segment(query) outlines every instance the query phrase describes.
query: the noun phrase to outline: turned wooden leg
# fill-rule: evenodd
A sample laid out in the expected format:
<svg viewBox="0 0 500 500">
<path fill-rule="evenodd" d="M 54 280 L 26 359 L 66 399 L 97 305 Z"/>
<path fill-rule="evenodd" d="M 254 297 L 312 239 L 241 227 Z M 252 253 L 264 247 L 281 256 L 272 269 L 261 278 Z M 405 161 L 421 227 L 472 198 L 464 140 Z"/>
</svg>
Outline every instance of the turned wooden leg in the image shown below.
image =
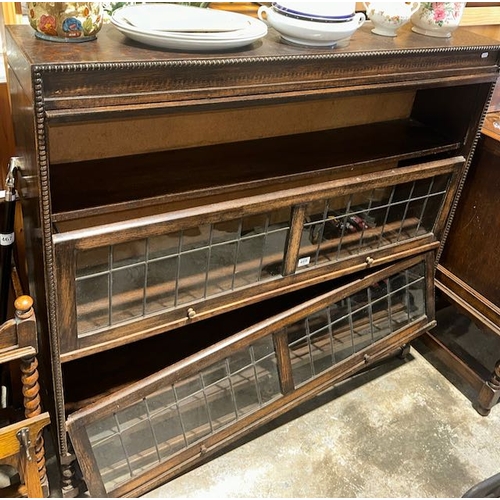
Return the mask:
<svg viewBox="0 0 500 500">
<path fill-rule="evenodd" d="M 22 390 L 24 398 L 25 418 L 31 418 L 41 414 L 40 387 L 38 381 L 39 376 L 38 371 L 38 359 L 34 356 L 22 359 L 20 368 L 22 373 L 21 377 L 22 385 Z M 48 497 L 49 491 L 45 462 L 45 451 L 44 446 L 43 431 L 39 432 L 35 445 L 35 453 L 38 472 L 44 495 Z"/>
<path fill-rule="evenodd" d="M 481 415 L 486 416 L 489 414 L 493 406 L 498 403 L 500 396 L 500 359 L 496 364 L 490 380 L 485 382 L 480 391 L 478 397 L 477 405 L 476 409 Z"/>
<path fill-rule="evenodd" d="M 408 342 L 408 344 L 404 344 L 400 347 L 400 351 L 397 356 L 401 359 L 405 359 L 409 356 L 411 348 L 411 346 Z"/>
<path fill-rule="evenodd" d="M 61 490 L 63 498 L 74 498 L 80 495 L 80 482 L 77 477 L 75 471 L 75 467 L 73 462 L 64 463 L 64 458 L 61 467 Z M 68 459 L 70 457 L 65 457 Z"/>
</svg>

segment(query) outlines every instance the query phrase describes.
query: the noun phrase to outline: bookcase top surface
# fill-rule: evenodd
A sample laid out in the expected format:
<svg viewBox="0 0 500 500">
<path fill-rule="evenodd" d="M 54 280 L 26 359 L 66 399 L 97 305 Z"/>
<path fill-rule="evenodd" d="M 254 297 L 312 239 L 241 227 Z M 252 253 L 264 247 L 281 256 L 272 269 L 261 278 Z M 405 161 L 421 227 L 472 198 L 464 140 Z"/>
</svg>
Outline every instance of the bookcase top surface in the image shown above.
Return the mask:
<svg viewBox="0 0 500 500">
<path fill-rule="evenodd" d="M 188 52 L 172 51 L 150 47 L 128 39 L 112 25 L 105 25 L 95 41 L 80 43 L 55 43 L 37 39 L 32 28 L 26 25 L 13 25 L 7 27 L 17 46 L 21 47 L 26 58 L 32 65 L 47 65 L 117 63 L 127 64 L 156 62 L 175 63 L 179 61 L 220 60 L 230 59 L 240 61 L 287 59 L 307 59 L 312 58 L 325 59 L 346 58 L 364 55 L 417 53 L 415 54 L 436 53 L 448 53 L 479 50 L 500 50 L 498 41 L 473 33 L 464 28 L 457 29 L 450 39 L 431 37 L 413 33 L 408 24 L 400 30 L 397 37 L 384 37 L 371 34 L 370 27 L 367 23 L 352 36 L 348 46 L 341 48 L 298 47 L 281 42 L 279 35 L 272 27 L 264 38 L 245 47 L 236 50 L 216 52 Z"/>
<path fill-rule="evenodd" d="M 36 38 L 33 29 L 27 25 L 7 26 L 7 54 L 9 66 L 28 99 L 34 98 L 51 124 L 99 119 L 135 117 L 186 109 L 193 110 L 200 106 L 214 108 L 255 105 L 376 91 L 483 83 L 491 84 L 497 80 L 500 46 L 498 42 L 461 28 L 457 29 L 449 39 L 430 37 L 412 32 L 410 26 L 404 26 L 396 38 L 378 36 L 371 33 L 369 24 L 365 23 L 344 48 L 317 48 L 292 46 L 281 42 L 279 34 L 271 28 L 264 38 L 246 47 L 228 52 L 199 53 L 177 52 L 149 47 L 128 39 L 112 25 L 105 25 L 95 41 L 79 43 L 55 43 Z"/>
</svg>

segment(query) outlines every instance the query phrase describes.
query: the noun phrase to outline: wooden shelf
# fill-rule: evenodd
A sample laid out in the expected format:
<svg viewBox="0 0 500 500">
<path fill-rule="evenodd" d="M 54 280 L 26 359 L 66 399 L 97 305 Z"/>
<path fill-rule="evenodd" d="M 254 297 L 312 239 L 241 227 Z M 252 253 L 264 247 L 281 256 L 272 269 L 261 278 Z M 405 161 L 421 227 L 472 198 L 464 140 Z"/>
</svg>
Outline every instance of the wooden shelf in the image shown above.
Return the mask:
<svg viewBox="0 0 500 500">
<path fill-rule="evenodd" d="M 399 161 L 456 150 L 460 144 L 413 120 L 409 119 L 330 130 L 210 146 L 185 149 L 110 159 L 52 165 L 50 175 L 54 221 L 72 217 L 70 211 L 79 211 L 78 217 L 120 209 L 118 204 L 141 201 L 142 208 L 148 199 L 151 204 L 167 201 L 212 195 L 254 188 L 262 193 L 274 191 L 279 188 L 301 185 L 348 176 L 353 164 L 377 171 L 394 165 Z M 357 174 L 364 172 L 359 168 Z"/>
</svg>

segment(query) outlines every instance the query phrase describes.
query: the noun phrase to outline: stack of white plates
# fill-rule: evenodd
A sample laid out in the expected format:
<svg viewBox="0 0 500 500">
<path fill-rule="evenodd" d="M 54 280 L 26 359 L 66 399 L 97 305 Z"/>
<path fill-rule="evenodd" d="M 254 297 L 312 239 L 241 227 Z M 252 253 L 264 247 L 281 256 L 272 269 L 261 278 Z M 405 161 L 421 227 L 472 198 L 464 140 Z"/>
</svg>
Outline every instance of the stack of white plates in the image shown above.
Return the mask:
<svg viewBox="0 0 500 500">
<path fill-rule="evenodd" d="M 219 10 L 171 4 L 164 4 L 146 3 L 126 6 L 116 10 L 111 17 L 112 24 L 125 35 L 131 39 L 152 46 L 170 49 L 203 51 L 224 50 L 246 46 L 263 37 L 267 34 L 267 25 L 259 20 L 242 14 Z"/>
</svg>

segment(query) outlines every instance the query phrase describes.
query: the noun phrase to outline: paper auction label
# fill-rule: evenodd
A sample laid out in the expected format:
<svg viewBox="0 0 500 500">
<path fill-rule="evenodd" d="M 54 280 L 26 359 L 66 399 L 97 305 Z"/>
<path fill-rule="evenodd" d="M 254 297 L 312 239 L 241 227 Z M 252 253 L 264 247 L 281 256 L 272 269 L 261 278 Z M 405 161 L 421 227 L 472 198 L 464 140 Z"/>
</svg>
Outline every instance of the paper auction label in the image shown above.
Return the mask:
<svg viewBox="0 0 500 500">
<path fill-rule="evenodd" d="M 0 246 L 6 246 L 10 245 L 14 243 L 14 233 L 12 232 L 13 233 L 4 234 L 0 234 Z"/>
<path fill-rule="evenodd" d="M 305 266 L 305 265 L 309 265 L 310 261 L 310 257 L 303 257 L 298 260 L 298 267 Z"/>
</svg>

